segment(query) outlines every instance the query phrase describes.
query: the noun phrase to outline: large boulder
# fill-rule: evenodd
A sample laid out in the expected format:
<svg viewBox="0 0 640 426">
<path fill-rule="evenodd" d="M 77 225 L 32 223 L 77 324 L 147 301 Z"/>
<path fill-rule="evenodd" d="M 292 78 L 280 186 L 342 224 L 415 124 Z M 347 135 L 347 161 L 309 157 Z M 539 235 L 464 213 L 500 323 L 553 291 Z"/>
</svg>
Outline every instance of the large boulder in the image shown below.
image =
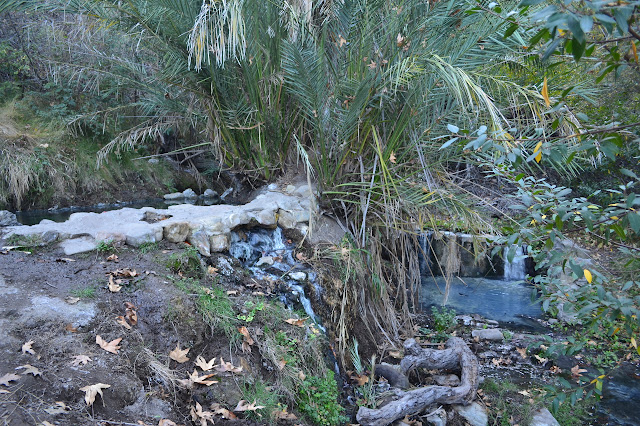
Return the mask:
<svg viewBox="0 0 640 426">
<path fill-rule="evenodd" d="M 17 220 L 16 215 L 13 213 L 9 211 L 5 210 L 0 210 L 0 227 L 21 225 Z"/>
</svg>

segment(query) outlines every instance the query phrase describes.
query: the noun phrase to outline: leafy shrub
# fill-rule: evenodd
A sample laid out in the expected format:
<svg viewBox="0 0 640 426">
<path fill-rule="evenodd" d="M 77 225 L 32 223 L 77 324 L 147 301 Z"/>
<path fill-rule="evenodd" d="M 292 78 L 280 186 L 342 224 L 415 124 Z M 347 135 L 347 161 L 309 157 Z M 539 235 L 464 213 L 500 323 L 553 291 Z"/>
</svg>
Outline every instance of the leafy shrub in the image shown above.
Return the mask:
<svg viewBox="0 0 640 426">
<path fill-rule="evenodd" d="M 345 423 L 348 419 L 342 415 L 343 411 L 343 407 L 339 405 L 337 401 L 339 394 L 333 372 L 329 371 L 326 378 L 322 378 L 311 376 L 305 378 L 298 392 L 300 410 L 316 425 L 331 426 Z"/>
</svg>

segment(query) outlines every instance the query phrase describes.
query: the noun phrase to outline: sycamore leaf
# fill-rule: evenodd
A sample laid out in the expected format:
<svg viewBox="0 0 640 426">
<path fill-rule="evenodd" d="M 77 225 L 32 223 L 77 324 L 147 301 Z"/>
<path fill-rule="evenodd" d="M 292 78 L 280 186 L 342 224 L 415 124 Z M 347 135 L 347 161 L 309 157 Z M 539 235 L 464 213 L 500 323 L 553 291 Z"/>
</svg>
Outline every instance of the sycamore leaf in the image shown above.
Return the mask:
<svg viewBox="0 0 640 426">
<path fill-rule="evenodd" d="M 397 160 L 395 155 L 393 151 L 390 155 L 389 160 L 391 163 L 395 164 Z"/>
<path fill-rule="evenodd" d="M 187 379 L 178 380 L 181 384 L 188 388 L 192 388 L 194 384 L 200 384 L 208 386 L 219 382 L 216 380 L 205 380 L 215 375 L 213 374 L 208 374 L 200 376 L 194 368 L 193 374 L 192 372 Z"/>
<path fill-rule="evenodd" d="M 214 368 L 216 357 L 212 358 L 208 363 L 202 356 L 198 355 L 195 362 L 195 365 L 199 367 L 204 371 L 208 371 Z"/>
<path fill-rule="evenodd" d="M 105 259 L 108 261 L 112 261 L 117 263 L 119 260 L 118 256 L 116 254 L 112 254 Z"/>
<path fill-rule="evenodd" d="M 201 426 L 207 426 L 209 421 L 214 425 L 213 413 L 209 411 L 203 411 L 202 407 L 197 401 L 195 407 L 191 407 L 190 413 L 193 421 L 195 422 L 199 422 Z"/>
<path fill-rule="evenodd" d="M 547 359 L 542 357 L 536 354 L 534 354 L 534 356 L 541 364 L 542 362 L 542 364 L 547 362 L 549 360 Z"/>
<path fill-rule="evenodd" d="M 33 340 L 29 340 L 29 341 L 23 344 L 22 347 L 22 353 L 26 354 L 27 353 L 34 355 L 35 355 L 35 353 L 32 348 L 32 346 L 34 342 Z"/>
<path fill-rule="evenodd" d="M 125 327 L 126 329 L 131 330 L 132 327 L 128 324 L 124 317 L 125 316 L 119 316 L 117 317 L 116 318 L 116 322 L 121 325 Z"/>
<path fill-rule="evenodd" d="M 241 326 L 243 327 L 239 327 L 238 330 L 244 337 L 244 343 L 245 341 L 248 345 L 252 345 L 254 344 L 254 340 L 251 337 L 248 330 L 245 326 Z"/>
<path fill-rule="evenodd" d="M 100 335 L 96 335 L 96 344 L 97 344 L 104 350 L 111 353 L 117 354 L 120 347 L 118 345 L 122 339 L 123 338 L 119 338 L 114 340 L 110 342 L 105 341 Z"/>
<path fill-rule="evenodd" d="M 549 108 L 551 104 L 548 92 L 548 84 L 546 76 L 544 78 L 543 87 L 541 93 L 541 94 L 545 101 L 546 107 Z"/>
<path fill-rule="evenodd" d="M 16 370 L 20 369 L 24 369 L 25 371 L 20 374 L 24 374 L 22 375 L 32 374 L 34 377 L 39 375 L 42 376 L 42 373 L 35 367 L 29 364 L 25 364 L 15 368 Z"/>
<path fill-rule="evenodd" d="M 237 419 L 237 416 L 231 411 L 223 407 L 219 404 L 218 403 L 214 403 L 209 407 L 212 409 L 214 414 L 219 414 L 224 418 L 229 420 L 233 420 Z"/>
<path fill-rule="evenodd" d="M 125 312 L 125 316 L 128 321 L 134 326 L 137 324 L 138 320 L 137 313 L 136 311 L 137 307 L 131 303 L 129 302 L 124 302 L 125 308 L 126 308 Z"/>
<path fill-rule="evenodd" d="M 296 416 L 292 413 L 287 412 L 286 408 L 282 410 L 276 410 L 271 413 L 275 420 L 297 420 L 297 416 Z"/>
<path fill-rule="evenodd" d="M 278 368 L 280 371 L 284 369 L 287 363 L 287 361 L 283 359 L 282 359 L 277 363 Z"/>
<path fill-rule="evenodd" d="M 78 390 L 85 392 L 85 401 L 88 406 L 92 406 L 98 393 L 101 397 L 104 398 L 102 389 L 110 388 L 111 385 L 101 383 L 97 383 L 97 384 L 86 386 Z M 104 405 L 104 399 L 103 400 L 103 407 Z"/>
<path fill-rule="evenodd" d="M 526 359 L 527 357 L 527 349 L 525 348 L 516 348 L 516 351 L 520 354 L 521 358 Z"/>
<path fill-rule="evenodd" d="M 158 426 L 178 426 L 176 423 L 168 419 L 161 419 L 158 424 Z"/>
<path fill-rule="evenodd" d="M 351 374 L 349 377 L 359 386 L 363 386 L 364 384 L 369 382 L 369 377 L 366 375 Z"/>
<path fill-rule="evenodd" d="M 265 408 L 265 406 L 260 406 L 256 405 L 256 401 L 250 404 L 246 401 L 244 400 L 240 400 L 237 405 L 234 409 L 233 411 L 237 412 L 256 411 Z"/>
<path fill-rule="evenodd" d="M 588 371 L 586 369 L 582 369 L 578 366 L 580 365 L 574 365 L 576 366 L 572 367 L 570 371 L 571 371 L 572 377 L 576 379 L 582 376 L 582 373 L 584 373 Z"/>
<path fill-rule="evenodd" d="M 593 279 L 593 277 L 591 273 L 588 269 L 584 269 L 584 274 L 585 278 L 589 284 L 590 283 L 591 283 Z"/>
<path fill-rule="evenodd" d="M 65 403 L 61 401 L 57 401 L 55 406 L 53 406 L 44 410 L 46 412 L 51 415 L 63 414 L 69 411 L 70 411 L 70 407 L 68 407 Z"/>
<path fill-rule="evenodd" d="M 65 327 L 65 331 L 68 331 L 72 333 L 78 332 L 78 329 L 75 327 L 70 323 L 68 323 Z"/>
<path fill-rule="evenodd" d="M 22 377 L 16 374 L 8 373 L 1 377 L 0 378 L 0 385 L 9 386 L 10 386 L 10 382 L 15 381 L 17 381 Z"/>
<path fill-rule="evenodd" d="M 73 297 L 69 296 L 65 298 L 65 300 L 66 302 L 72 305 L 75 304 L 80 301 L 80 298 L 76 297 Z"/>
<path fill-rule="evenodd" d="M 285 320 L 286 323 L 300 327 L 304 327 L 305 326 L 304 323 L 305 322 L 307 318 L 301 319 L 292 318 Z"/>
<path fill-rule="evenodd" d="M 73 362 L 72 360 L 71 365 L 75 366 L 79 366 L 80 364 L 85 365 L 89 362 L 93 361 L 92 360 L 89 356 L 85 355 L 77 355 L 73 357 Z"/>
<path fill-rule="evenodd" d="M 116 283 L 115 283 L 112 275 L 109 275 L 109 282 L 108 287 L 109 291 L 114 293 L 120 291 L 122 287 Z"/>
<path fill-rule="evenodd" d="M 184 363 L 188 361 L 190 359 L 185 355 L 189 352 L 190 348 L 184 349 L 185 350 L 180 349 L 179 344 L 177 344 L 175 349 L 169 353 L 169 357 L 179 363 Z"/>
<path fill-rule="evenodd" d="M 216 371 L 220 373 L 230 372 L 231 373 L 239 373 L 243 371 L 242 367 L 236 367 L 230 362 L 225 362 L 222 357 L 221 359 L 220 357 L 220 365 L 215 367 Z"/>
</svg>

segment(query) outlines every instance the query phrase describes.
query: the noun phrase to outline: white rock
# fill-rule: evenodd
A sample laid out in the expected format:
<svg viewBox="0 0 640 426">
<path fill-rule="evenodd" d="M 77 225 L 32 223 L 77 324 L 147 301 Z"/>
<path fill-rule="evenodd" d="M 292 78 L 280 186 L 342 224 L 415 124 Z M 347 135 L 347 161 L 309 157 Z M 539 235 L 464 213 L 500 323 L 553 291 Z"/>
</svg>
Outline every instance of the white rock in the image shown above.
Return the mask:
<svg viewBox="0 0 640 426">
<path fill-rule="evenodd" d="M 256 262 L 255 266 L 259 266 L 266 265 L 270 266 L 274 264 L 274 260 L 272 256 L 263 256 Z"/>
<path fill-rule="evenodd" d="M 306 273 L 301 271 L 297 271 L 299 272 L 291 272 L 287 275 L 292 279 L 298 281 L 305 281 L 307 277 Z"/>
<path fill-rule="evenodd" d="M 219 196 L 219 194 L 215 191 L 211 189 L 206 189 L 203 195 L 206 198 L 214 198 Z"/>
<path fill-rule="evenodd" d="M 485 407 L 476 402 L 474 402 L 467 406 L 461 405 L 454 405 L 453 407 L 459 415 L 466 419 L 468 423 L 472 426 L 486 426 L 488 423 L 488 416 Z"/>
<path fill-rule="evenodd" d="M 202 229 L 194 231 L 189 235 L 188 239 L 189 243 L 196 247 L 201 255 L 208 257 L 211 255 L 210 239 L 206 232 Z"/>
<path fill-rule="evenodd" d="M 94 239 L 90 237 L 82 237 L 78 238 L 61 241 L 60 246 L 66 255 L 70 255 L 87 252 L 95 250 L 97 245 Z"/>
<path fill-rule="evenodd" d="M 267 185 L 267 189 L 271 191 L 276 191 L 278 189 L 278 185 L 274 183 Z"/>
<path fill-rule="evenodd" d="M 182 192 L 184 198 L 197 198 L 197 195 L 193 189 L 189 188 Z"/>
<path fill-rule="evenodd" d="M 189 234 L 190 230 L 189 224 L 186 222 L 174 222 L 166 225 L 163 229 L 163 235 L 164 239 L 168 241 L 173 243 L 177 243 L 184 242 Z"/>
<path fill-rule="evenodd" d="M 560 426 L 559 422 L 555 419 L 548 409 L 542 408 L 535 412 L 529 426 Z"/>
<path fill-rule="evenodd" d="M 220 252 L 225 251 L 229 249 L 230 241 L 230 237 L 226 234 L 215 235 L 210 237 L 210 252 Z"/>
<path fill-rule="evenodd" d="M 501 341 L 504 339 L 503 332 L 499 329 L 494 329 L 481 329 L 472 331 L 472 337 L 477 338 L 480 340 Z"/>
<path fill-rule="evenodd" d="M 184 198 L 184 194 L 181 192 L 176 192 L 174 193 L 166 194 L 162 197 L 166 200 L 173 200 L 182 199 Z"/>
<path fill-rule="evenodd" d="M 284 229 L 290 229 L 295 228 L 297 222 L 294 217 L 292 213 L 284 210 L 280 210 L 278 214 L 278 225 Z"/>
<path fill-rule="evenodd" d="M 15 214 L 9 211 L 5 210 L 0 210 L 0 227 L 7 226 L 17 226 L 21 224 L 18 222 Z"/>
<path fill-rule="evenodd" d="M 447 414 L 443 407 L 439 407 L 437 410 L 427 415 L 426 419 L 429 424 L 433 426 L 446 426 L 447 422 Z"/>
<path fill-rule="evenodd" d="M 287 185 L 285 189 L 285 192 L 289 194 L 292 194 L 296 189 L 297 188 L 293 185 Z"/>
</svg>

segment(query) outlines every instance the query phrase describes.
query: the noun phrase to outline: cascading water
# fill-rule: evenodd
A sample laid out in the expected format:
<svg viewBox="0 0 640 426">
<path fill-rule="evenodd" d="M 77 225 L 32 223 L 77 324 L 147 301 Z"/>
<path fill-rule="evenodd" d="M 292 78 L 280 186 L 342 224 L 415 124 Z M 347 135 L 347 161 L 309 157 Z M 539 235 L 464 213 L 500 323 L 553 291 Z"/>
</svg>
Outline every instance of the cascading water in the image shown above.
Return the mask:
<svg viewBox="0 0 640 426">
<path fill-rule="evenodd" d="M 294 259 L 293 252 L 294 246 L 284 241 L 281 228 L 277 227 L 273 230 L 256 228 L 246 232 L 232 232 L 229 254 L 238 259 L 257 277 L 262 279 L 266 278 L 275 282 L 280 281 L 284 283 L 290 291 L 279 297 L 287 307 L 292 307 L 292 298 L 297 300 L 302 306 L 306 313 L 324 333 L 325 331 L 314 312 L 310 299 L 306 296 L 303 284 L 306 280 L 312 284 L 317 295 L 321 294 L 322 288 L 318 285 L 316 274 Z"/>
<path fill-rule="evenodd" d="M 515 247 L 504 247 L 504 270 L 503 279 L 511 281 L 520 280 L 524 280 L 526 277 L 525 261 L 527 257 L 522 246 L 517 246 Z M 510 248 L 511 250 L 515 249 L 515 255 L 511 261 L 507 260 Z"/>
</svg>

